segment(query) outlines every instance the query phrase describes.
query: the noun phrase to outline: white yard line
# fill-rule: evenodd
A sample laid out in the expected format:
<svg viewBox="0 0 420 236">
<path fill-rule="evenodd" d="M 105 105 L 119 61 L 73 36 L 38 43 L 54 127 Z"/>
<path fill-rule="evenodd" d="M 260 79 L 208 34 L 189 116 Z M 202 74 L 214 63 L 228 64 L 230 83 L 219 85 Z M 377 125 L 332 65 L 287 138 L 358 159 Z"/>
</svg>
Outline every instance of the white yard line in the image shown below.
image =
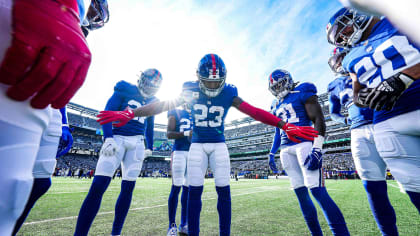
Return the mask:
<svg viewBox="0 0 420 236">
<path fill-rule="evenodd" d="M 67 220 L 77 219 L 77 216 L 71 216 L 67 217 L 64 217 L 52 219 L 48 219 L 39 221 L 36 221 L 24 223 L 24 225 L 40 224 L 45 223 L 56 221 Z M 271 188 L 267 190 L 250 192 L 237 194 L 233 194 L 232 197 L 248 195 L 265 192 L 276 190 L 281 190 L 288 189 L 290 188 L 282 188 L 278 187 L 280 188 Z M 160 204 L 162 205 L 147 206 L 145 207 L 133 208 L 128 211 L 135 211 L 163 207 L 167 206 L 167 204 Z M 101 212 L 96 215 L 103 215 L 112 214 L 115 212 L 113 211 L 110 211 L 106 212 Z M 203 201 L 212 200 L 216 200 L 217 198 L 218 197 L 214 197 L 210 198 L 206 198 L 202 199 Z"/>
</svg>

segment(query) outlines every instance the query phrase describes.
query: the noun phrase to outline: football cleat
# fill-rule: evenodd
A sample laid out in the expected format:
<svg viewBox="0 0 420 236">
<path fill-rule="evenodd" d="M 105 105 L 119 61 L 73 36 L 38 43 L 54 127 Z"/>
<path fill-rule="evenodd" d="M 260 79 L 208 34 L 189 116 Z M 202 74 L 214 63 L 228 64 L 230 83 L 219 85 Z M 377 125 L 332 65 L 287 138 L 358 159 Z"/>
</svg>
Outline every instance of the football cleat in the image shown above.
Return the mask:
<svg viewBox="0 0 420 236">
<path fill-rule="evenodd" d="M 351 47 L 359 42 L 361 38 L 363 33 L 367 28 L 373 17 L 365 14 L 360 13 L 354 9 L 350 8 L 342 8 L 334 14 L 330 19 L 327 25 L 326 29 L 327 35 L 327 39 L 329 43 L 338 47 Z"/>
<path fill-rule="evenodd" d="M 177 236 L 178 231 L 177 228 L 176 224 L 172 224 L 170 228 L 169 228 L 167 232 L 167 236 Z"/>
<path fill-rule="evenodd" d="M 225 84 L 226 74 L 227 73 L 225 65 L 222 59 L 218 55 L 214 54 L 207 54 L 200 60 L 197 71 L 197 78 L 198 76 L 200 90 L 209 97 L 215 97 L 220 94 L 223 89 Z"/>
<path fill-rule="evenodd" d="M 162 79 L 161 73 L 156 69 L 147 69 L 146 71 L 142 72 L 138 81 L 138 87 L 141 95 L 146 98 L 149 98 L 155 95 L 159 89 L 161 85 Z"/>
<path fill-rule="evenodd" d="M 294 82 L 289 72 L 285 70 L 277 69 L 270 74 L 269 79 L 269 90 L 273 95 L 279 99 L 281 99 L 285 97 L 294 87 Z"/>
<path fill-rule="evenodd" d="M 184 236 L 188 235 L 188 225 L 186 225 L 182 227 L 180 225 L 178 229 L 179 235 L 184 235 Z"/>
<path fill-rule="evenodd" d="M 328 63 L 332 71 L 337 74 L 344 75 L 348 74 L 345 70 L 342 65 L 342 62 L 344 58 L 347 54 L 349 50 L 344 48 L 337 47 L 335 48 L 334 48 L 328 61 Z"/>
</svg>

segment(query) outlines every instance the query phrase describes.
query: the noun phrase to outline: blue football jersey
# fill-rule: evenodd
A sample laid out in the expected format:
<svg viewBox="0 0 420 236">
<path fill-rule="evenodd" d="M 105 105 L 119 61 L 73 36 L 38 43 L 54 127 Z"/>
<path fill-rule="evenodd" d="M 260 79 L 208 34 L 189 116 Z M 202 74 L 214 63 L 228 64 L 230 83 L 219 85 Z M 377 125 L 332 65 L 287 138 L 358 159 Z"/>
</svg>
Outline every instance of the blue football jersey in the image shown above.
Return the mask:
<svg viewBox="0 0 420 236">
<path fill-rule="evenodd" d="M 346 107 L 348 111 L 348 122 L 351 126 L 351 129 L 359 127 L 366 124 L 372 123 L 373 115 L 373 110 L 366 108 L 361 108 L 354 105 L 353 100 L 353 96 L 352 81 L 349 76 L 343 76 L 337 78 L 328 85 L 329 98 L 330 102 L 330 114 L 339 114 L 342 106 Z M 335 120 L 332 116 L 333 120 Z"/>
<path fill-rule="evenodd" d="M 185 110 L 177 109 L 175 109 L 168 112 L 168 117 L 173 116 L 174 116 L 176 123 L 175 131 L 178 132 L 182 132 L 186 131 L 191 130 L 192 126 L 192 117 L 190 113 Z M 172 151 L 188 151 L 190 147 L 191 142 L 189 141 L 188 137 L 182 137 L 184 138 L 175 139 L 175 140 Z"/>
<path fill-rule="evenodd" d="M 314 84 L 310 83 L 302 83 L 295 88 L 281 101 L 276 99 L 273 103 L 271 108 L 271 112 L 275 115 L 280 118 L 287 123 L 291 123 L 298 126 L 311 126 L 312 122 L 309 118 L 306 112 L 305 107 L 305 103 L 309 97 L 313 96 L 317 94 L 317 90 Z M 293 145 L 297 143 L 288 140 L 286 133 L 282 130 L 280 132 L 281 145 Z"/>
<path fill-rule="evenodd" d="M 420 57 L 419 48 L 408 40 L 406 36 L 397 31 L 385 17 L 374 26 L 368 39 L 358 44 L 347 54 L 342 63 L 346 70 L 357 75 L 358 81 L 366 87 L 373 88 L 383 81 L 400 72 L 416 64 L 420 63 Z M 401 114 L 420 109 L 420 103 L 415 101 L 420 101 L 420 80 L 416 80 L 402 95 L 397 101 L 394 107 L 391 111 L 374 111 L 373 123 L 377 123 Z"/>
<path fill-rule="evenodd" d="M 191 107 L 193 120 L 193 128 L 192 143 L 216 143 L 225 141 L 224 132 L 224 121 L 228 111 L 232 104 L 234 98 L 238 96 L 237 88 L 234 85 L 226 84 L 220 94 L 211 98 L 202 93 L 199 87 L 199 83 L 197 81 L 193 82 L 186 82 L 183 86 L 183 91 L 187 90 L 191 91 L 193 100 L 187 104 Z"/>
<path fill-rule="evenodd" d="M 114 93 L 108 102 L 106 109 L 107 110 L 122 111 L 127 109 L 135 109 L 152 102 L 158 99 L 154 98 L 156 97 L 146 98 L 142 97 L 136 85 L 131 84 L 125 81 L 118 82 L 114 88 Z M 151 117 L 148 118 L 144 117 L 136 117 L 125 125 L 121 127 L 113 127 L 112 133 L 116 135 L 130 136 L 139 135 L 145 135 L 146 120 L 150 120 Z"/>
</svg>

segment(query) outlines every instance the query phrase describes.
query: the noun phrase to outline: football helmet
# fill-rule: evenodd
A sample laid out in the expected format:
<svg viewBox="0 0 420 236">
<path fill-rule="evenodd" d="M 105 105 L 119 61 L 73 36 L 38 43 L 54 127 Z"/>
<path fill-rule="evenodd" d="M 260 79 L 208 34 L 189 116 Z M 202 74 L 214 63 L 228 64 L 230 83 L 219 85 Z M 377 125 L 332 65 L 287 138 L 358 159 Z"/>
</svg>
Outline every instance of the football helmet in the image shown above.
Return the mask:
<svg viewBox="0 0 420 236">
<path fill-rule="evenodd" d="M 345 70 L 342 65 L 342 62 L 349 50 L 348 49 L 336 47 L 337 48 L 334 48 L 328 61 L 328 63 L 331 69 L 334 73 L 344 75 L 348 74 Z"/>
<path fill-rule="evenodd" d="M 91 0 L 91 3 L 89 7 L 85 18 L 82 23 L 82 26 L 88 29 L 89 30 L 93 30 L 98 29 L 104 26 L 109 20 L 109 13 L 107 0 Z"/>
<path fill-rule="evenodd" d="M 220 94 L 223 89 L 225 84 L 226 74 L 227 73 L 225 65 L 222 59 L 218 55 L 214 54 L 207 54 L 200 60 L 197 71 L 197 75 L 199 82 L 199 87 L 202 92 L 209 97 L 214 97 Z"/>
<path fill-rule="evenodd" d="M 148 69 L 141 73 L 141 74 L 138 80 L 138 85 L 137 85 L 141 95 L 146 98 L 149 98 L 155 95 L 159 89 L 161 85 L 162 79 L 161 73 L 156 69 Z"/>
<path fill-rule="evenodd" d="M 281 99 L 285 97 L 294 87 L 294 82 L 291 75 L 288 71 L 280 69 L 277 69 L 270 74 L 269 79 L 269 90 L 273 95 L 279 99 Z"/>
<path fill-rule="evenodd" d="M 326 27 L 327 37 L 328 42 L 338 47 L 351 47 L 359 42 L 361 38 L 363 33 L 369 25 L 373 17 L 369 15 L 363 14 L 351 8 L 342 8 L 334 14 L 330 19 Z"/>
</svg>

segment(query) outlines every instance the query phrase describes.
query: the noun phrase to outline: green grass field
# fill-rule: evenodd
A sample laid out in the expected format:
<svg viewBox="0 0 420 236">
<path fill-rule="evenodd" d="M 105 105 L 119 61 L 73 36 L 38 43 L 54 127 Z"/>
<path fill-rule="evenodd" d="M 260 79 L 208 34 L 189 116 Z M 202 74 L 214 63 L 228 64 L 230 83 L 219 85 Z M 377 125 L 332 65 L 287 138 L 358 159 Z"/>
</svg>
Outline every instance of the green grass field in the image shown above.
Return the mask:
<svg viewBox="0 0 420 236">
<path fill-rule="evenodd" d="M 288 180 L 242 180 L 231 182 L 232 202 L 232 235 L 310 235 L 300 211 L 294 192 L 290 189 Z M 48 193 L 39 200 L 18 235 L 72 235 L 74 230 L 79 209 L 90 186 L 92 180 L 84 179 L 54 178 L 52 186 Z M 168 226 L 167 207 L 167 198 L 169 194 L 171 183 L 171 179 L 156 179 L 147 178 L 138 179 L 130 211 L 127 216 L 122 235 L 165 235 Z M 380 235 L 370 211 L 364 190 L 360 180 L 325 181 L 330 194 L 339 206 L 344 214 L 347 224 L 352 235 Z M 420 235 L 420 217 L 407 195 L 400 192 L 396 182 L 390 180 L 388 186 L 390 198 L 396 212 L 400 235 Z M 114 206 L 119 193 L 121 180 L 113 180 L 104 196 L 100 210 L 90 230 L 90 235 L 110 235 L 114 214 Z M 209 179 L 205 183 L 203 198 L 203 207 L 201 215 L 201 235 L 218 235 L 218 216 L 216 208 L 217 197 L 213 180 Z M 321 226 L 326 235 L 332 235 L 319 207 L 317 206 Z M 180 207 L 176 217 L 179 224 Z"/>
</svg>

